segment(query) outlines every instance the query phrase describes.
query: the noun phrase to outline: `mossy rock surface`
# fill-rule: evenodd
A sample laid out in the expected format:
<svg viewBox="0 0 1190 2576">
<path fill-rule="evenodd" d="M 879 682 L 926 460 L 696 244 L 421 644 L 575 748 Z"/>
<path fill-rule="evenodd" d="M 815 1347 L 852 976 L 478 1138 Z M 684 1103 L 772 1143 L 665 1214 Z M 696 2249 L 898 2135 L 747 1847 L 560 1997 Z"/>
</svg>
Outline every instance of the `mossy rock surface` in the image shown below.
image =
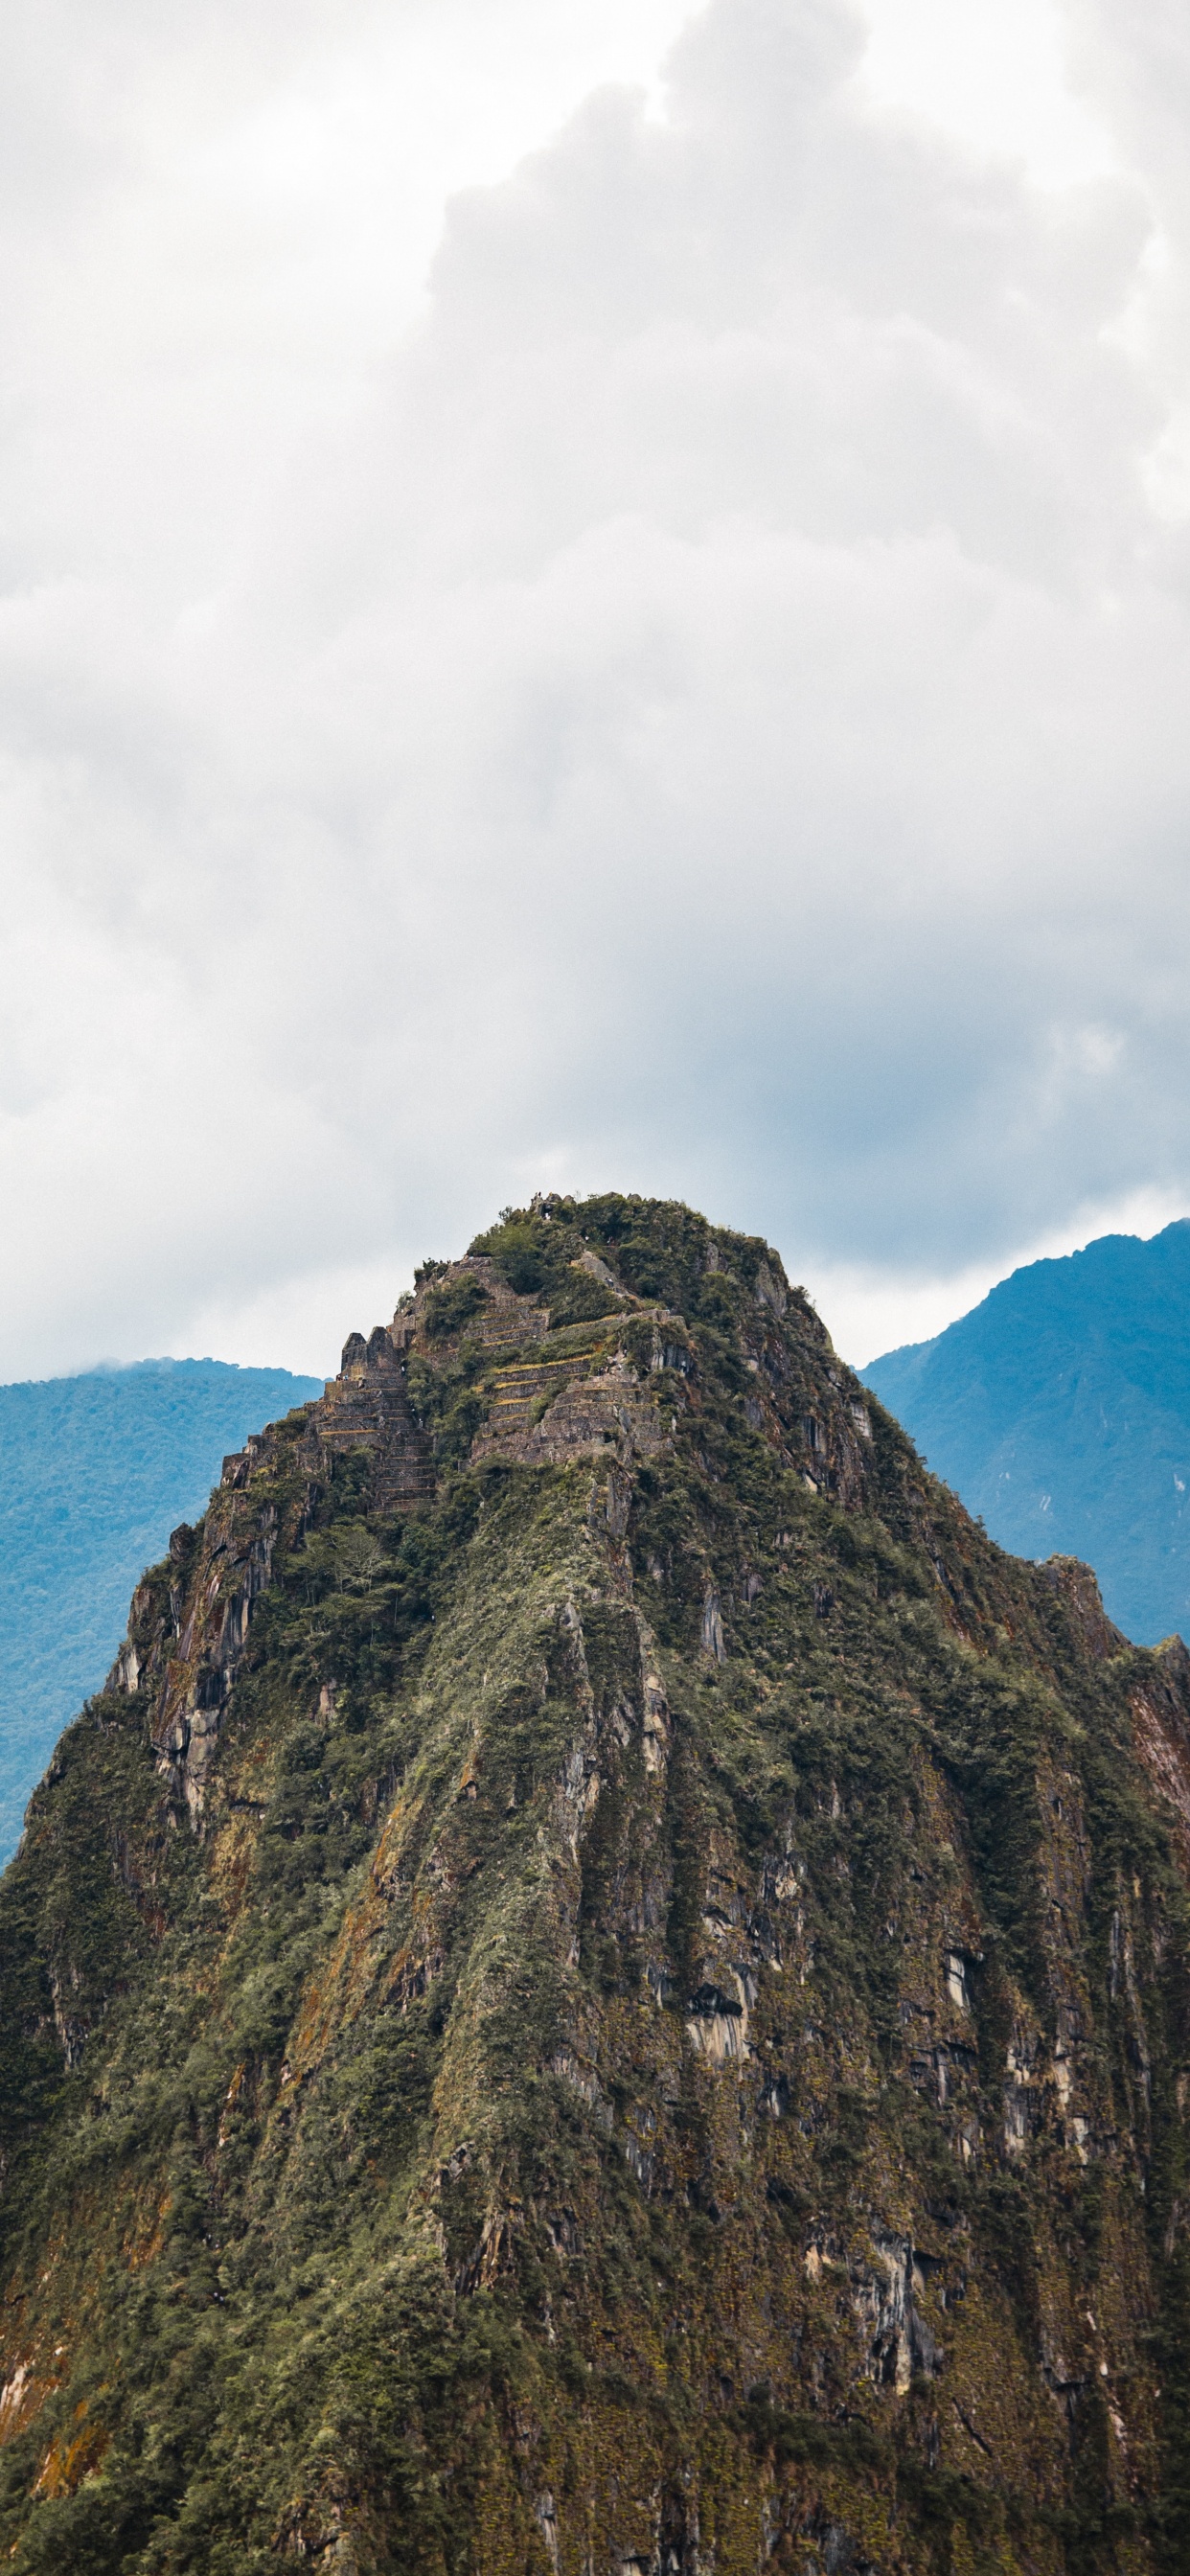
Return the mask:
<svg viewBox="0 0 1190 2576">
<path fill-rule="evenodd" d="M 1133 1650 L 1104 1618 L 1085 1568 L 1018 1564 L 988 1542 L 845 1367 L 773 1251 L 671 1204 L 610 1197 L 509 1211 L 460 1264 L 431 1264 L 388 1332 L 352 1337 L 339 1386 L 231 1459 L 206 1517 L 140 1585 L 114 1676 L 62 1740 L 0 1890 L 0 2553 L 14 2570 L 222 2576 L 312 2563 L 346 2576 L 832 2576 L 1174 2570 L 1188 2555 L 1187 2132 L 1190 2104 L 1190 1657 Z M 509 1348 L 554 1373 L 500 1426 Z"/>
</svg>

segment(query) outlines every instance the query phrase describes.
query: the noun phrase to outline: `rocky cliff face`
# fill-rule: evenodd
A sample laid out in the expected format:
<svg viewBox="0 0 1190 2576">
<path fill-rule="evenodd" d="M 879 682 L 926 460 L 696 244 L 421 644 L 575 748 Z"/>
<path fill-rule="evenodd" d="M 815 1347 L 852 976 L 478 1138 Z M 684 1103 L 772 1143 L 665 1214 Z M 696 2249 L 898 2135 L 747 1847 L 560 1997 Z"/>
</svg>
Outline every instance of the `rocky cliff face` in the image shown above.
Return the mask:
<svg viewBox="0 0 1190 2576">
<path fill-rule="evenodd" d="M 663 2576 L 1174 2568 L 1186 2553 L 1190 2022 L 1190 1658 L 1135 1650 L 1107 1623 L 1085 1568 L 1017 1565 L 989 1544 L 846 1369 L 771 1250 L 663 1203 L 541 1202 L 422 1276 L 390 1327 L 352 1337 L 327 1394 L 229 1458 L 207 1515 L 142 1582 L 111 1680 L 62 1741 L 1 1890 L 0 2543 L 15 2570 L 258 2571 L 308 2563 L 362 2576 Z"/>
</svg>

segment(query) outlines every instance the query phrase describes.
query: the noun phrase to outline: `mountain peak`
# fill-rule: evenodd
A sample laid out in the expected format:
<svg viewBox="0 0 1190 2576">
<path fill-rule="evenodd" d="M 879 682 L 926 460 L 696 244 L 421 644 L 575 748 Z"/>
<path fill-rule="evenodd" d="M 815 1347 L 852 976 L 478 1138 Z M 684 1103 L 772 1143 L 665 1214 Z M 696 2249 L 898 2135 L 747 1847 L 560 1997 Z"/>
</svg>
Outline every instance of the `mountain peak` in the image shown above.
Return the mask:
<svg viewBox="0 0 1190 2576">
<path fill-rule="evenodd" d="M 1016 1565 L 987 1540 L 849 1371 L 771 1249 L 668 1202 L 608 1197 L 507 1211 L 459 1260 L 427 1262 L 391 1321 L 352 1334 L 325 1393 L 233 1451 L 209 1507 L 140 1583 L 115 1671 L 60 1744 L 0 1893 L 1 2540 L 15 2569 L 263 2570 L 307 2560 L 358 2576 L 740 2576 L 758 2566 L 926 2571 L 1106 2567 L 1118 2530 L 1147 2570 L 1182 2492 L 1182 2063 L 1188 2046 L 1190 1715 L 1185 1655 L 1136 1651 L 1108 1624 L 1086 1567 Z"/>
</svg>

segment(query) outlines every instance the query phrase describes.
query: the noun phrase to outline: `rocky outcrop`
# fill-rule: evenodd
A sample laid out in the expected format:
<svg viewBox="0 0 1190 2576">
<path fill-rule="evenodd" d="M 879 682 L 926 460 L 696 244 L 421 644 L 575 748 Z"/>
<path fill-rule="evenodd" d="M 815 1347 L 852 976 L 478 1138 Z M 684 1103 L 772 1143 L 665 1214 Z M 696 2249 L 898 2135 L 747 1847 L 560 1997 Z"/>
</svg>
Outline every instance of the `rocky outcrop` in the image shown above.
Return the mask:
<svg viewBox="0 0 1190 2576">
<path fill-rule="evenodd" d="M 184 1804 L 195 1829 L 201 1822 L 206 1786 L 217 1748 L 221 1720 L 245 1650 L 254 1606 L 269 1583 L 277 1526 L 276 1507 L 267 1503 L 256 1513 L 230 1503 L 213 1507 L 196 1553 L 185 1619 L 178 1629 L 174 1651 L 168 1654 L 152 1722 L 152 1739 L 159 1756 L 159 1769 Z M 225 1465 L 224 1482 L 235 1487 L 240 1467 L 239 1459 Z M 160 1652 L 150 1655 L 149 1670 L 160 1660 Z"/>
<path fill-rule="evenodd" d="M 1143 1662 L 1134 1681 L 1130 1697 L 1136 1752 L 1172 1823 L 1181 1856 L 1190 1874 L 1190 1656 L 1181 1638 L 1174 1637 Z"/>
<path fill-rule="evenodd" d="M 534 1344 L 549 1331 L 548 1306 L 535 1294 L 521 1294 L 508 1284 L 491 1260 L 473 1255 L 439 1267 L 422 1281 L 417 1292 L 398 1310 L 389 1329 L 394 1348 L 399 1352 L 415 1350 L 438 1361 L 452 1354 L 464 1342 L 494 1351 Z M 478 1292 L 473 1303 L 459 1290 Z"/>
<path fill-rule="evenodd" d="M 486 1430 L 475 1443 L 476 1458 L 500 1456 L 531 1466 L 599 1458 L 611 1451 L 622 1464 L 657 1453 L 666 1438 L 656 1400 L 625 1353 L 616 1349 L 594 1362 L 558 1361 L 534 1367 L 508 1367 L 497 1372 L 493 1403 Z"/>
<path fill-rule="evenodd" d="M 1060 1596 L 1089 1654 L 1096 1660 L 1110 1660 L 1128 1644 L 1122 1633 L 1106 1616 L 1095 1577 L 1090 1568 L 1070 1556 L 1052 1556 L 1042 1567 L 1042 1579 L 1046 1586 Z"/>
<path fill-rule="evenodd" d="M 306 1451 L 312 1471 L 325 1474 L 329 1460 L 366 1450 L 370 1465 L 369 1499 L 378 1512 L 413 1505 L 433 1495 L 434 1475 L 429 1446 L 412 1413 L 406 1389 L 406 1341 L 400 1331 L 378 1326 L 366 1341 L 357 1331 L 345 1343 L 339 1376 L 328 1383 L 324 1398 L 311 1409 Z"/>
</svg>

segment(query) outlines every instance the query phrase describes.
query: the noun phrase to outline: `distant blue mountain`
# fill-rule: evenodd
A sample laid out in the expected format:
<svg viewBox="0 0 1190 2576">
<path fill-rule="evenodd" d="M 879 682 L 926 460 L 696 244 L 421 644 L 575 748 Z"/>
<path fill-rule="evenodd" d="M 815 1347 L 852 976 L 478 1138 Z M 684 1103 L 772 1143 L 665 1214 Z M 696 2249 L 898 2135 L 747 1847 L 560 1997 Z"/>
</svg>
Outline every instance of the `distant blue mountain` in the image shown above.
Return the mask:
<svg viewBox="0 0 1190 2576">
<path fill-rule="evenodd" d="M 322 1382 L 278 1370 L 241 1368 L 208 1360 L 162 1360 L 56 1380 L 0 1386 L 0 1864 L 8 1858 L 19 1836 L 24 1806 L 62 1728 L 103 1678 L 125 1629 L 129 1596 L 144 1566 L 163 1556 L 171 1527 L 201 1513 L 226 1453 L 242 1445 L 248 1434 L 322 1391 Z"/>
<path fill-rule="evenodd" d="M 889 1352 L 859 1373 L 1001 1546 L 1030 1558 L 1073 1553 L 1093 1565 L 1111 1618 L 1137 1643 L 1152 1644 L 1174 1631 L 1190 1634 L 1190 1223 L 1182 1219 L 1150 1240 L 1108 1235 L 1068 1258 L 1039 1261 L 1012 1273 L 975 1309 L 931 1341 Z"/>
</svg>

